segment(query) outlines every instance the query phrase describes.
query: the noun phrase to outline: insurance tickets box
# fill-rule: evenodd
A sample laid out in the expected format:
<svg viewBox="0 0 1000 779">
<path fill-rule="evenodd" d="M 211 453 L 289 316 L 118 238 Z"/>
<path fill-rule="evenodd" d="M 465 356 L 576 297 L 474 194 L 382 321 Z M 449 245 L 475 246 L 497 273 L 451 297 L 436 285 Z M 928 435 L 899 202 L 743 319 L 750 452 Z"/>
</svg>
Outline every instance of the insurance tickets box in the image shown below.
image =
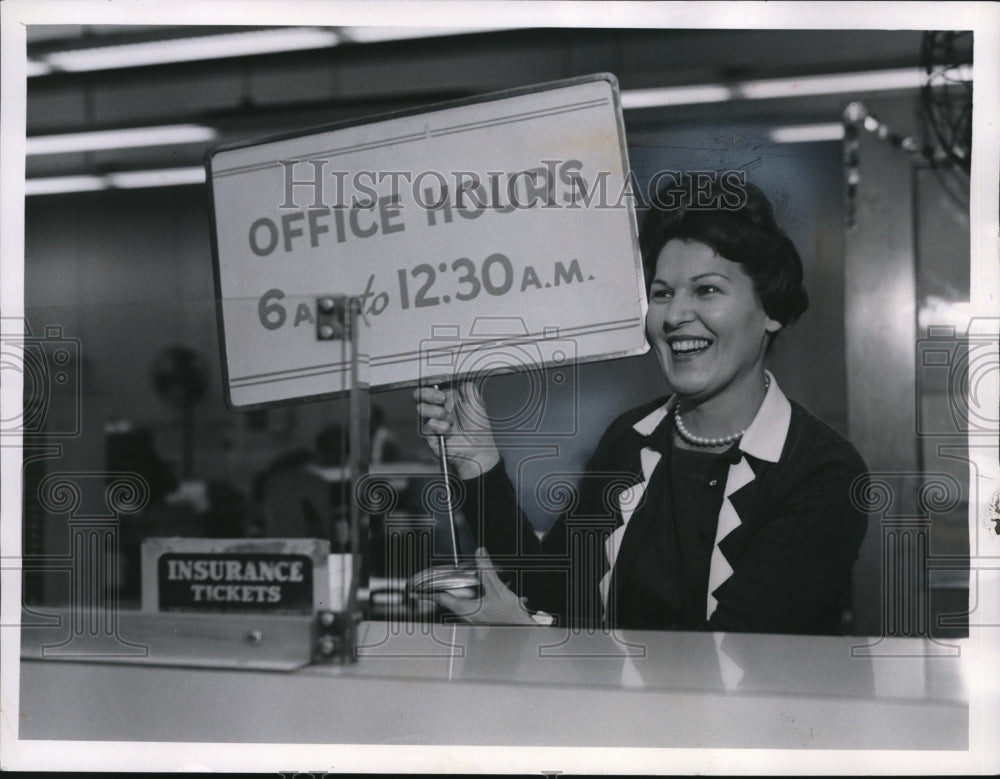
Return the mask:
<svg viewBox="0 0 1000 779">
<path fill-rule="evenodd" d="M 239 539 L 178 538 L 149 538 L 142 543 L 142 611 L 147 612 L 197 612 L 306 614 L 331 607 L 328 561 L 330 545 L 328 540 L 295 538 Z"/>
</svg>

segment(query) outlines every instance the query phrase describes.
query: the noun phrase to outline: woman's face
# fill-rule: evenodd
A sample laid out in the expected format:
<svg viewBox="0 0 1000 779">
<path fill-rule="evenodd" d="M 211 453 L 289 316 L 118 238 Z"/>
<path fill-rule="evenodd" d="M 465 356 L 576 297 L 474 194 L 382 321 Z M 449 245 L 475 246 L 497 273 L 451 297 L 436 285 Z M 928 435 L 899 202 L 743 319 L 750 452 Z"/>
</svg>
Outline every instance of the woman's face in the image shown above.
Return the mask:
<svg viewBox="0 0 1000 779">
<path fill-rule="evenodd" d="M 768 317 L 756 295 L 751 279 L 739 264 L 721 257 L 706 244 L 673 239 L 660 252 L 650 290 L 646 327 L 649 340 L 659 359 L 671 388 L 681 396 L 700 402 L 725 394 L 742 392 L 760 379 L 768 332 L 776 332 L 782 325 Z"/>
</svg>

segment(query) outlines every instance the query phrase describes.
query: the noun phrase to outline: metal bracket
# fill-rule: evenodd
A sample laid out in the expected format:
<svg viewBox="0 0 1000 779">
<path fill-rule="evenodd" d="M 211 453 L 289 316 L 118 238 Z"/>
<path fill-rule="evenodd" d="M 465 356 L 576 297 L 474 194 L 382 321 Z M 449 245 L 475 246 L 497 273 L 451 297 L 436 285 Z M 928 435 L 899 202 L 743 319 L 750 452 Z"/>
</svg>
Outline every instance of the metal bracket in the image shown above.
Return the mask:
<svg viewBox="0 0 1000 779">
<path fill-rule="evenodd" d="M 355 662 L 357 658 L 355 651 L 357 632 L 360 617 L 357 612 L 338 612 L 323 610 L 316 614 L 312 659 L 314 663 L 335 663 L 346 664 Z"/>
<path fill-rule="evenodd" d="M 327 295 L 317 298 L 316 305 L 317 316 L 316 327 L 316 339 L 322 341 L 337 340 L 348 340 L 351 336 L 351 323 L 349 315 L 349 298 L 341 295 Z"/>
</svg>

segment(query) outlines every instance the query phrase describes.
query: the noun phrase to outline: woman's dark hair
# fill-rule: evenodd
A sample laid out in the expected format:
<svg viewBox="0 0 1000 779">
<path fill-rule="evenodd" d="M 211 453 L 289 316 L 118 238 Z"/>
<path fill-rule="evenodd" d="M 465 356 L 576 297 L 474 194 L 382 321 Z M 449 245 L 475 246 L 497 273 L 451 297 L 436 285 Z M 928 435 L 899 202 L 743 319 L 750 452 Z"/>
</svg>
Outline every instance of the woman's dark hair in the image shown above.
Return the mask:
<svg viewBox="0 0 1000 779">
<path fill-rule="evenodd" d="M 720 174 L 682 174 L 658 190 L 644 219 L 640 235 L 640 245 L 647 289 L 654 275 L 658 257 L 663 247 L 673 239 L 700 242 L 712 248 L 721 257 L 740 264 L 753 282 L 755 291 L 767 315 L 783 325 L 791 324 L 808 308 L 809 299 L 802 280 L 803 273 L 801 259 L 793 243 L 775 221 L 771 205 L 759 188 L 744 181 L 741 173 L 732 172 Z"/>
</svg>

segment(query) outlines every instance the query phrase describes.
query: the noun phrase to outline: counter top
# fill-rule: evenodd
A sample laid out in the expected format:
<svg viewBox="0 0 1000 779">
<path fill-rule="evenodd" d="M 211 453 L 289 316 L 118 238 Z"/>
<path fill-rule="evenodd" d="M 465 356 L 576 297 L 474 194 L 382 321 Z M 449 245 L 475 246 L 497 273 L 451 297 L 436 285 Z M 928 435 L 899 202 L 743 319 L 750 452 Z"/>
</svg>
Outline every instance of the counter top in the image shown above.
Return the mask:
<svg viewBox="0 0 1000 779">
<path fill-rule="evenodd" d="M 40 659 L 27 652 L 21 662 L 20 739 L 157 741 L 577 746 L 963 750 L 968 749 L 969 675 L 960 640 L 943 644 L 924 639 L 881 639 L 669 632 L 574 633 L 563 628 L 486 627 L 367 622 L 360 625 L 356 664 L 313 664 L 290 671 L 167 667 L 153 664 Z"/>
</svg>

